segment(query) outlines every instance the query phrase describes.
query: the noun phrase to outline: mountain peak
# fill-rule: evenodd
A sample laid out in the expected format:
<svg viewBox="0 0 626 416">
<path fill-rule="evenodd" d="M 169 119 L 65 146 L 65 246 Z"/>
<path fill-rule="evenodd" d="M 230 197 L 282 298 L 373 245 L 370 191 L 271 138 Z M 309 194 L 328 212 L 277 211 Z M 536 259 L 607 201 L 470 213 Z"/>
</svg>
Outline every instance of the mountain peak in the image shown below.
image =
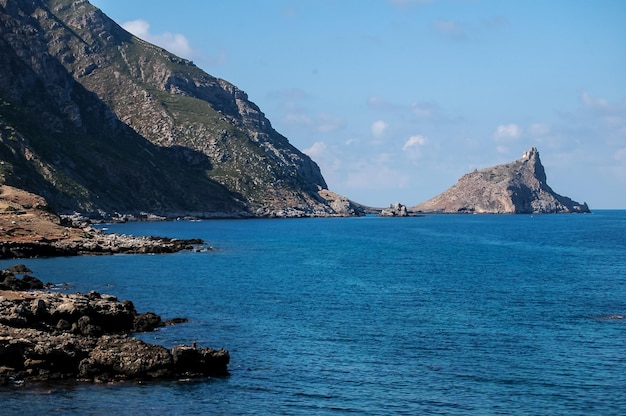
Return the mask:
<svg viewBox="0 0 626 416">
<path fill-rule="evenodd" d="M 534 159 L 538 159 L 539 157 L 539 153 L 536 147 L 533 147 L 527 151 L 523 153 L 522 158 L 523 159 L 531 160 Z"/>
<path fill-rule="evenodd" d="M 533 147 L 527 151 L 523 153 L 521 160 L 522 164 L 526 164 L 530 170 L 531 173 L 538 182 L 545 185 L 547 181 L 547 179 L 544 166 L 543 166 L 539 157 L 539 153 L 536 147 Z"/>
<path fill-rule="evenodd" d="M 457 213 L 556 213 L 589 212 L 588 206 L 574 201 L 555 192 L 548 186 L 544 167 L 541 162 L 538 149 L 534 147 L 523 153 L 522 158 L 515 161 L 472 172 L 465 175 L 453 186 L 441 194 L 412 208 L 412 210 L 426 212 Z"/>
</svg>

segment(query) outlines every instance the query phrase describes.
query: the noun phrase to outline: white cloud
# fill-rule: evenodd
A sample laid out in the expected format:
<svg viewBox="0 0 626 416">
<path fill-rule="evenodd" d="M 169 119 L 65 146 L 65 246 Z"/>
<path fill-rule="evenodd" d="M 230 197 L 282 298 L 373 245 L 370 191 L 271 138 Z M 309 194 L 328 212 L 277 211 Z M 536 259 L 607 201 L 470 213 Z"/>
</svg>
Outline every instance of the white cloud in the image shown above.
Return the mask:
<svg viewBox="0 0 626 416">
<path fill-rule="evenodd" d="M 367 101 L 367 105 L 371 108 L 376 109 L 388 109 L 393 108 L 393 104 L 392 104 L 384 98 L 383 97 L 375 96 L 370 96 Z"/>
<path fill-rule="evenodd" d="M 540 137 L 548 135 L 551 131 L 552 130 L 550 125 L 546 123 L 534 123 L 530 125 L 529 130 L 530 134 L 535 137 Z"/>
<path fill-rule="evenodd" d="M 282 14 L 284 18 L 289 19 L 294 19 L 298 17 L 298 10 L 296 6 L 294 5 L 289 5 L 284 9 Z"/>
<path fill-rule="evenodd" d="M 297 125 L 310 126 L 313 124 L 313 120 L 305 114 L 301 112 L 287 112 L 283 118 L 283 120 L 286 124 Z"/>
<path fill-rule="evenodd" d="M 408 158 L 414 161 L 422 157 L 422 153 L 421 148 L 427 143 L 427 139 L 421 135 L 414 135 L 409 138 L 405 143 L 402 149 L 404 151 Z"/>
<path fill-rule="evenodd" d="M 462 23 L 456 21 L 444 19 L 438 19 L 433 22 L 433 28 L 439 33 L 445 36 L 450 37 L 456 39 L 463 39 L 467 37 L 467 31 L 465 27 Z"/>
<path fill-rule="evenodd" d="M 405 173 L 377 163 L 364 163 L 350 171 L 342 184 L 343 186 L 358 189 L 393 189 L 404 188 L 409 184 L 409 179 Z"/>
<path fill-rule="evenodd" d="M 495 133 L 494 131 L 493 138 L 497 141 L 512 141 L 516 140 L 520 138 L 522 133 L 522 129 L 516 124 L 512 123 L 505 125 L 501 125 L 497 127 Z"/>
<path fill-rule="evenodd" d="M 344 127 L 344 121 L 337 117 L 330 114 L 325 113 L 318 116 L 314 122 L 316 130 L 322 133 L 328 133 L 340 130 Z"/>
<path fill-rule="evenodd" d="M 501 30 L 507 27 L 509 23 L 507 18 L 503 16 L 493 16 L 480 21 L 468 22 L 463 22 L 447 19 L 437 19 L 432 22 L 432 28 L 439 34 L 450 39 L 457 40 L 462 40 L 475 39 L 482 36 L 492 36 L 492 32 Z"/>
<path fill-rule="evenodd" d="M 436 104 L 427 102 L 417 102 L 412 104 L 412 113 L 416 116 L 421 119 L 430 120 L 434 119 L 439 118 L 439 114 L 440 112 L 439 108 Z"/>
<path fill-rule="evenodd" d="M 605 109 L 609 106 L 607 100 L 590 96 L 586 91 L 581 94 L 581 99 L 585 107 L 592 109 Z"/>
<path fill-rule="evenodd" d="M 377 120 L 379 121 L 376 121 L 372 124 L 371 129 L 372 135 L 376 138 L 382 138 L 385 134 L 389 127 L 387 123 L 381 120 Z"/>
<path fill-rule="evenodd" d="M 325 113 L 315 116 L 310 116 L 304 111 L 296 108 L 295 111 L 287 112 L 283 118 L 283 122 L 298 127 L 304 127 L 310 129 L 314 129 L 321 133 L 328 133 L 340 130 L 344 127 L 344 121 L 338 117 Z"/>
<path fill-rule="evenodd" d="M 424 136 L 420 135 L 414 135 L 409 138 L 405 143 L 402 149 L 405 151 L 409 150 L 409 149 L 425 145 L 427 141 L 427 140 Z"/>
<path fill-rule="evenodd" d="M 591 137 L 597 144 L 599 141 L 614 146 L 622 146 L 626 139 L 626 98 L 619 101 L 610 101 L 601 97 L 595 97 L 586 92 L 582 92 L 580 96 L 581 107 L 574 111 L 563 111 L 559 112 L 563 122 L 568 123 L 563 129 L 567 131 L 569 137 L 577 136 L 580 141 L 587 142 Z"/>
<path fill-rule="evenodd" d="M 319 158 L 325 156 L 328 148 L 325 142 L 315 142 L 311 147 L 303 150 L 303 153 L 307 154 L 309 156 L 314 159 Z"/>
<path fill-rule="evenodd" d="M 508 147 L 500 145 L 499 144 L 496 148 L 496 151 L 501 154 L 506 154 L 510 153 L 510 149 Z"/>
<path fill-rule="evenodd" d="M 621 148 L 614 153 L 614 158 L 616 161 L 625 162 L 626 162 L 626 148 Z"/>
<path fill-rule="evenodd" d="M 160 46 L 169 51 L 183 57 L 188 58 L 193 55 L 193 51 L 186 37 L 181 34 L 174 34 L 169 32 L 165 32 L 161 34 L 154 34 L 150 32 L 150 23 L 144 20 L 139 19 L 122 23 L 122 27 L 126 30 L 139 38 L 156 45 Z"/>
<path fill-rule="evenodd" d="M 508 26 L 509 22 L 507 17 L 506 16 L 502 16 L 498 15 L 500 16 L 493 16 L 482 20 L 482 23 L 483 27 L 496 29 Z"/>
<path fill-rule="evenodd" d="M 386 0 L 391 4 L 397 6 L 407 6 L 413 4 L 422 4 L 429 3 L 434 1 L 436 0 Z"/>
<path fill-rule="evenodd" d="M 277 90 L 273 90 L 267 93 L 267 97 L 273 99 L 277 100 L 294 101 L 302 101 L 312 98 L 304 89 L 296 88 L 287 88 L 285 89 Z"/>
</svg>

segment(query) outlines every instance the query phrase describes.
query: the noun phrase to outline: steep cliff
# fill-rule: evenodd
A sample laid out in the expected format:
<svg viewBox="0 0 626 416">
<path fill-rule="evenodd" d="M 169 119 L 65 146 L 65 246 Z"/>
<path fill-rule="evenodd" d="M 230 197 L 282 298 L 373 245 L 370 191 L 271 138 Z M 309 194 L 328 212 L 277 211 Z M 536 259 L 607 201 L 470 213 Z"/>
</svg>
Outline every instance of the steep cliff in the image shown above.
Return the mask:
<svg viewBox="0 0 626 416">
<path fill-rule="evenodd" d="M 547 184 L 545 170 L 539 158 L 539 153 L 536 148 L 532 148 L 523 154 L 522 158 L 513 162 L 475 171 L 467 174 L 460 178 L 456 184 L 441 194 L 412 208 L 413 211 L 450 213 L 583 213 L 590 212 L 587 204 L 580 204 L 556 193 Z"/>
<path fill-rule="evenodd" d="M 149 212 L 164 215 L 175 215 L 179 213 L 268 216 L 338 215 L 318 191 L 328 188 L 317 165 L 274 130 L 259 108 L 239 89 L 226 81 L 210 76 L 191 63 L 131 35 L 85 0 L 34 0 L 26 2 L 0 0 L 0 153 L 2 182 L 43 195 L 55 210 L 89 212 Z"/>
</svg>

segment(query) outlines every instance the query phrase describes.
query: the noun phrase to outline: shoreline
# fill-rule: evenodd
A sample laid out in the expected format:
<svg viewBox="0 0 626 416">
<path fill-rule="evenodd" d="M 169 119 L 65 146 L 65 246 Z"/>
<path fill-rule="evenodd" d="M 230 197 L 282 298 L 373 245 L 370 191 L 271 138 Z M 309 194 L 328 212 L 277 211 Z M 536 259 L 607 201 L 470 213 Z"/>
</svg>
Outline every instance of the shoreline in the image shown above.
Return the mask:
<svg viewBox="0 0 626 416">
<path fill-rule="evenodd" d="M 153 236 L 139 237 L 117 234 L 108 234 L 92 227 L 86 222 L 64 219 L 49 211 L 47 203 L 42 197 L 10 186 L 2 185 L 0 189 L 0 259 L 113 254 L 150 254 L 171 253 L 187 250 L 211 250 L 202 239 L 179 239 Z"/>
<path fill-rule="evenodd" d="M 77 239 L 63 239 L 54 241 L 44 240 L 27 241 L 13 240 L 4 240 L 0 242 L 0 260 L 9 259 L 93 255 L 136 254 L 164 254 L 190 250 L 203 251 L 211 251 L 212 247 L 206 246 L 204 241 L 200 239 L 179 239 L 164 237 L 156 237 L 152 236 L 138 237 L 119 234 L 107 234 L 94 230 L 88 237 Z"/>
<path fill-rule="evenodd" d="M 228 350 L 197 347 L 195 343 L 175 346 L 171 350 L 159 345 L 147 343 L 131 335 L 137 332 L 151 332 L 162 327 L 186 322 L 186 318 L 177 318 L 164 322 L 160 316 L 152 312 L 140 313 L 136 311 L 132 302 L 127 300 L 119 301 L 116 297 L 92 291 L 87 294 L 54 292 L 45 289 L 45 285 L 38 279 L 28 275 L 30 271 L 23 264 L 0 271 L 0 386 L 20 386 L 26 383 L 51 382 L 117 382 L 139 380 L 169 380 L 229 376 L 228 367 L 230 356 Z"/>
</svg>

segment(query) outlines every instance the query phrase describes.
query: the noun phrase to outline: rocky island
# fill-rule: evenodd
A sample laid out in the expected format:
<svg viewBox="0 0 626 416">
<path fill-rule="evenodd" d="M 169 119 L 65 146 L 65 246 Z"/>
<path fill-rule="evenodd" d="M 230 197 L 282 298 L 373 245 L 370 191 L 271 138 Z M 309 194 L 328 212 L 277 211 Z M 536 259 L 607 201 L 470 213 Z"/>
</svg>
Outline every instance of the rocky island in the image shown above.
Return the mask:
<svg viewBox="0 0 626 416">
<path fill-rule="evenodd" d="M 412 211 L 428 213 L 506 213 L 510 214 L 569 213 L 586 213 L 590 212 L 589 208 L 586 203 L 580 204 L 567 197 L 559 195 L 548 186 L 545 170 L 539 158 L 539 153 L 536 148 L 532 148 L 523 154 L 521 159 L 508 163 L 480 170 L 476 170 L 461 177 L 455 185 L 439 195 L 410 209 Z"/>
<path fill-rule="evenodd" d="M 59 380 L 108 382 L 115 381 L 188 378 L 192 377 L 223 376 L 228 375 L 229 352 L 223 349 L 199 348 L 195 344 L 175 346 L 170 350 L 164 347 L 147 343 L 131 336 L 131 332 L 147 332 L 166 325 L 186 321 L 182 318 L 164 322 L 156 313 L 137 313 L 131 301 L 119 301 L 116 297 L 95 292 L 70 294 L 45 290 L 42 281 L 26 274 L 31 271 L 20 265 L 0 272 L 0 385 Z"/>
</svg>

